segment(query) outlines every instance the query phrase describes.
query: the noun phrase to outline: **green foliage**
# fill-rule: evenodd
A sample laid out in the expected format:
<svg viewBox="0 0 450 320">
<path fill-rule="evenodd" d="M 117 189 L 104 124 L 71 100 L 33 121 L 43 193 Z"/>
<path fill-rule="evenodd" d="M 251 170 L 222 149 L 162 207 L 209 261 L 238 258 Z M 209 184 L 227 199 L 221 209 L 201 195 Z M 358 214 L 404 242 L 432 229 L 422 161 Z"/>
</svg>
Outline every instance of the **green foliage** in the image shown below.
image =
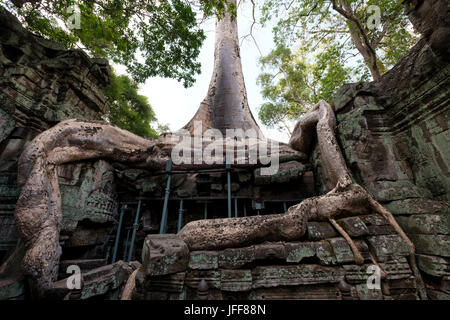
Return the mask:
<svg viewBox="0 0 450 320">
<path fill-rule="evenodd" d="M 261 73 L 258 78 L 258 83 L 262 88 L 263 99 L 269 100 L 260 107 L 258 115 L 263 124 L 270 127 L 276 127 L 289 130 L 288 121 L 297 120 L 300 116 L 321 99 L 331 101 L 335 89 L 349 80 L 350 69 L 343 66 L 343 60 L 339 48 L 331 46 L 326 51 L 322 51 L 312 59 L 307 58 L 308 48 L 304 47 L 300 49 L 292 50 L 281 44 L 268 55 L 260 59 L 261 66 L 265 72 Z"/>
<path fill-rule="evenodd" d="M 105 57 L 117 63 L 125 65 L 129 74 L 138 82 L 144 82 L 148 77 L 158 76 L 176 79 L 183 82 L 185 87 L 191 86 L 195 81 L 194 76 L 200 72 L 200 63 L 196 62 L 203 41 L 205 36 L 199 25 L 196 11 L 200 12 L 206 17 L 216 13 L 220 15 L 227 9 L 234 10 L 234 6 L 227 6 L 227 0 L 198 0 L 194 1 L 176 0 L 139 0 L 135 1 L 115 0 L 61 0 L 47 1 L 43 0 L 25 4 L 22 8 L 16 8 L 10 1 L 6 1 L 10 10 L 17 15 L 24 25 L 32 31 L 47 38 L 60 42 L 69 47 L 81 47 L 87 50 L 95 57 Z M 67 10 L 75 4 L 80 10 L 80 28 L 69 28 L 75 20 L 73 11 Z"/>
<path fill-rule="evenodd" d="M 372 77 L 376 79 L 399 61 L 417 40 L 416 36 L 407 30 L 410 22 L 404 14 L 401 2 L 396 0 L 295 0 L 291 1 L 265 0 L 261 9 L 262 15 L 261 22 L 265 24 L 272 20 L 277 22 L 272 31 L 277 48 L 261 60 L 263 71 L 259 78 L 263 96 L 269 101 L 262 105 L 259 112 L 259 117 L 264 124 L 273 127 L 288 120 L 296 120 L 302 112 L 322 98 L 331 102 L 335 90 L 345 82 L 368 81 Z M 377 26 L 373 28 L 376 15 L 373 5 L 379 6 L 380 14 Z"/>
<path fill-rule="evenodd" d="M 138 84 L 126 75 L 122 75 L 118 76 L 111 72 L 110 80 L 110 84 L 103 90 L 110 103 L 110 111 L 107 117 L 110 122 L 124 129 L 144 137 L 156 138 L 159 134 L 159 130 L 151 127 L 151 123 L 155 123 L 157 119 L 146 97 L 138 94 Z"/>
</svg>

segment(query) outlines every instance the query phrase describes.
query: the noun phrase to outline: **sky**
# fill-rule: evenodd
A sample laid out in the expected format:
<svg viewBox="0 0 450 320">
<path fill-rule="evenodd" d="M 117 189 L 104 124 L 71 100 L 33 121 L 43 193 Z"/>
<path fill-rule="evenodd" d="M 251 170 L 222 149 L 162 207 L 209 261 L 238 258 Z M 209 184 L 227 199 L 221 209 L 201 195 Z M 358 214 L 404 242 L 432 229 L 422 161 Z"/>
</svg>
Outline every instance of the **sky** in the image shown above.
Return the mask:
<svg viewBox="0 0 450 320">
<path fill-rule="evenodd" d="M 172 132 L 184 126 L 194 115 L 200 104 L 206 96 L 213 70 L 214 56 L 215 20 L 211 17 L 203 26 L 207 38 L 204 42 L 198 60 L 202 64 L 201 74 L 197 75 L 195 84 L 191 88 L 185 89 L 181 83 L 171 79 L 166 79 L 158 77 L 150 78 L 140 87 L 139 93 L 147 97 L 154 110 L 159 122 L 163 124 L 168 124 Z M 258 118 L 258 107 L 265 102 L 260 92 L 260 88 L 257 84 L 257 78 L 261 71 L 258 62 L 260 55 L 258 47 L 263 55 L 267 55 L 274 46 L 272 38 L 272 25 L 263 28 L 260 24 L 254 26 L 253 34 L 258 45 L 249 37 L 241 42 L 241 59 L 244 77 L 246 85 L 249 105 L 254 117 L 258 123 L 266 138 L 270 138 L 282 142 L 288 142 L 289 138 L 287 134 L 274 129 L 270 129 L 262 124 Z M 250 1 L 246 1 L 238 10 L 238 27 L 240 39 L 248 33 L 253 20 Z M 117 73 L 121 74 L 125 72 L 125 67 L 116 65 L 114 67 Z"/>
</svg>

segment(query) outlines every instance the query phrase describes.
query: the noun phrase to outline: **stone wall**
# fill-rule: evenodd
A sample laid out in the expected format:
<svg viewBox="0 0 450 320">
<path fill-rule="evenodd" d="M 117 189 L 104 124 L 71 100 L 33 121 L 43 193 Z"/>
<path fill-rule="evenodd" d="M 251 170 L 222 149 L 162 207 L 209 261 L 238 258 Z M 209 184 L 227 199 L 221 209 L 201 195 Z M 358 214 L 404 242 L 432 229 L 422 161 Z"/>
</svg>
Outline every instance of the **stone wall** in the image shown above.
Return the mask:
<svg viewBox="0 0 450 320">
<path fill-rule="evenodd" d="M 381 300 L 404 299 L 419 299 L 418 282 L 408 261 L 409 247 L 387 222 L 384 218 L 376 214 L 368 214 L 363 216 L 343 217 L 337 221 L 355 241 L 365 260 L 363 265 L 355 264 L 353 254 L 346 240 L 338 235 L 334 228 L 327 222 L 308 222 L 306 237 L 296 242 L 267 242 L 247 247 L 233 248 L 217 251 L 189 251 L 185 243 L 175 235 L 148 235 L 145 241 L 142 256 L 142 265 L 136 277 L 136 292 L 133 299 L 156 299 L 160 300 L 197 299 L 248 299 L 253 300 L 276 299 L 351 299 L 355 300 L 376 299 Z M 381 281 L 380 289 L 369 289 L 367 285 L 368 278 L 371 274 L 367 272 L 368 267 L 373 264 L 370 254 L 377 260 L 387 277 Z"/>
<path fill-rule="evenodd" d="M 9 250 L 16 247 L 18 241 L 13 216 L 16 201 L 21 190 L 17 186 L 17 161 L 25 145 L 41 132 L 63 120 L 74 118 L 94 120 L 101 120 L 109 108 L 101 89 L 109 82 L 109 66 L 106 60 L 89 58 L 87 54 L 80 50 L 67 50 L 61 45 L 37 36 L 24 29 L 16 18 L 0 6 L 0 193 L 0 262 L 5 258 Z M 68 165 L 59 169 L 63 199 L 63 211 L 65 215 L 65 221 L 71 220 L 71 227 L 64 227 L 66 233 L 75 231 L 78 221 L 85 219 L 97 221 L 103 213 L 110 218 L 117 215 L 117 205 L 113 182 L 112 168 L 107 168 L 107 163 L 99 161 L 93 164 Z M 105 204 L 106 208 L 99 208 Z"/>
<path fill-rule="evenodd" d="M 450 68 L 448 51 L 450 44 L 448 40 L 449 33 L 449 4 L 445 1 L 406 1 L 408 14 L 417 28 L 424 36 L 400 62 L 377 82 L 345 85 L 336 95 L 334 104 L 337 120 L 337 135 L 348 166 L 355 180 L 362 185 L 380 202 L 395 215 L 399 223 L 415 244 L 418 254 L 418 264 L 428 285 L 430 298 L 450 298 L 449 288 L 450 238 Z M 313 158 L 318 179 L 320 185 L 325 186 L 317 150 Z M 443 30 L 447 30 L 446 37 L 442 35 Z"/>
</svg>

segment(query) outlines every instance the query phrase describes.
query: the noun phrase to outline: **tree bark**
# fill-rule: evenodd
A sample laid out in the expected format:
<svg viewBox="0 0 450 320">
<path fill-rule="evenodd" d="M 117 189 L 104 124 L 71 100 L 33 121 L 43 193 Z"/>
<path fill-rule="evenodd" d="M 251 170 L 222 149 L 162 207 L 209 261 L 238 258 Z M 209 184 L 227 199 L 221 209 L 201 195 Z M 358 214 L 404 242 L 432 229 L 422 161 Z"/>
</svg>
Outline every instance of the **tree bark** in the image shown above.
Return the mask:
<svg viewBox="0 0 450 320">
<path fill-rule="evenodd" d="M 61 196 L 58 183 L 57 166 L 64 163 L 89 159 L 101 158 L 124 162 L 136 165 L 146 165 L 149 149 L 154 146 L 155 142 L 144 139 L 115 126 L 100 122 L 88 122 L 76 120 L 68 120 L 61 123 L 37 136 L 26 148 L 19 160 L 18 185 L 23 186 L 15 210 L 15 219 L 18 231 L 25 244 L 26 250 L 23 262 L 23 268 L 26 274 L 31 276 L 33 286 L 38 296 L 43 295 L 57 278 L 61 248 L 59 244 L 59 234 L 61 227 L 62 216 L 61 207 Z"/>
<path fill-rule="evenodd" d="M 221 20 L 216 22 L 215 48 L 214 61 L 214 69 L 207 95 L 201 104 L 196 114 L 184 128 L 193 133 L 195 121 L 202 121 L 203 132 L 211 128 L 219 129 L 224 134 L 226 134 L 226 129 L 244 129 L 242 130 L 254 129 L 260 137 L 264 137 L 252 114 L 248 104 L 247 95 L 241 63 L 237 24 L 236 19 L 232 19 L 228 12 Z M 236 4 L 236 0 L 230 0 L 230 2 Z"/>
</svg>

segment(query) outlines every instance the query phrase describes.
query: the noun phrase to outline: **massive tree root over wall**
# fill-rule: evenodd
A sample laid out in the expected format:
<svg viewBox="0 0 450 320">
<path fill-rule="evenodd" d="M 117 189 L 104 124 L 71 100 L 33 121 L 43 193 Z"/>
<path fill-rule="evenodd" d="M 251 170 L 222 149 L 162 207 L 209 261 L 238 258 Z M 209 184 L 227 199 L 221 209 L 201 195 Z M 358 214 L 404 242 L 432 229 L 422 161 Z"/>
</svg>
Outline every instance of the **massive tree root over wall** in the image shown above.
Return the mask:
<svg viewBox="0 0 450 320">
<path fill-rule="evenodd" d="M 287 213 L 282 215 L 257 216 L 238 218 L 194 221 L 188 224 L 179 232 L 179 236 L 186 242 L 191 250 L 208 250 L 242 246 L 263 241 L 297 240 L 305 234 L 307 221 L 329 221 L 348 242 L 354 254 L 355 262 L 361 265 L 364 261 L 363 257 L 350 237 L 335 221 L 335 217 L 348 215 L 363 214 L 369 211 L 374 211 L 382 215 L 388 221 L 411 248 L 411 268 L 420 282 L 420 276 L 416 268 L 414 255 L 415 249 L 413 244 L 398 224 L 393 216 L 364 189 L 352 181 L 344 159 L 336 139 L 335 133 L 336 121 L 332 106 L 321 100 L 316 106 L 297 123 L 290 143 L 293 148 L 304 153 L 308 153 L 315 137 L 317 137 L 322 162 L 331 185 L 333 189 L 325 195 L 307 199 L 289 209 Z M 422 298 L 427 298 L 421 293 Z"/>
<path fill-rule="evenodd" d="M 308 153 L 316 133 L 323 164 L 326 170 L 327 176 L 334 188 L 325 195 L 307 199 L 295 206 L 291 207 L 285 215 L 256 216 L 239 218 L 207 220 L 194 221 L 186 225 L 179 233 L 180 237 L 187 243 L 190 249 L 197 250 L 205 250 L 241 246 L 263 240 L 296 240 L 303 236 L 306 230 L 306 222 L 312 220 L 318 221 L 325 220 L 329 221 L 336 226 L 334 219 L 337 216 L 363 214 L 371 209 L 384 216 L 411 248 L 411 252 L 414 253 L 414 246 L 398 224 L 390 212 L 385 209 L 366 191 L 360 186 L 352 181 L 334 133 L 336 123 L 334 113 L 330 105 L 322 100 L 306 115 L 299 122 L 296 126 L 290 143 L 293 148 L 302 152 Z M 354 251 L 357 262 L 362 263 L 362 257 L 347 234 L 342 235 L 349 240 L 351 246 Z M 339 232 L 344 233 L 342 229 L 338 228 Z"/>
<path fill-rule="evenodd" d="M 23 188 L 16 207 L 15 216 L 17 226 L 26 247 L 26 252 L 23 262 L 24 271 L 34 280 L 33 286 L 39 295 L 45 294 L 57 277 L 61 249 L 59 243 L 59 234 L 62 219 L 61 206 L 61 197 L 58 184 L 57 166 L 65 163 L 98 158 L 126 163 L 134 166 L 158 169 L 163 167 L 171 146 L 144 139 L 119 128 L 105 123 L 92 121 L 67 120 L 39 135 L 26 149 L 19 161 L 19 183 Z M 307 199 L 297 205 L 290 208 L 286 214 L 196 221 L 188 224 L 179 232 L 179 236 L 185 241 L 191 250 L 207 250 L 241 246 L 264 241 L 297 240 L 305 234 L 307 220 L 329 220 L 349 243 L 353 251 L 356 263 L 363 263 L 363 258 L 351 239 L 333 219 L 338 216 L 368 213 L 370 209 L 383 215 L 410 246 L 412 255 L 414 254 L 414 246 L 389 212 L 377 202 L 360 186 L 352 181 L 334 134 L 335 126 L 335 117 L 331 106 L 322 101 L 297 124 L 291 143 L 293 147 L 302 152 L 308 152 L 316 133 L 323 163 L 330 181 L 334 188 L 325 195 Z"/>
<path fill-rule="evenodd" d="M 67 120 L 38 135 L 26 149 L 19 159 L 19 185 L 23 186 L 15 211 L 15 218 L 18 230 L 26 245 L 26 253 L 23 262 L 24 271 L 33 280 L 32 286 L 37 290 L 36 295 L 42 295 L 57 278 L 59 261 L 61 250 L 59 243 L 59 235 L 62 217 L 61 208 L 61 197 L 58 183 L 57 166 L 69 162 L 98 158 L 102 158 L 139 165 L 146 164 L 148 153 L 154 142 L 144 139 L 119 128 L 105 123 L 93 121 L 89 122 L 74 120 Z"/>
</svg>

